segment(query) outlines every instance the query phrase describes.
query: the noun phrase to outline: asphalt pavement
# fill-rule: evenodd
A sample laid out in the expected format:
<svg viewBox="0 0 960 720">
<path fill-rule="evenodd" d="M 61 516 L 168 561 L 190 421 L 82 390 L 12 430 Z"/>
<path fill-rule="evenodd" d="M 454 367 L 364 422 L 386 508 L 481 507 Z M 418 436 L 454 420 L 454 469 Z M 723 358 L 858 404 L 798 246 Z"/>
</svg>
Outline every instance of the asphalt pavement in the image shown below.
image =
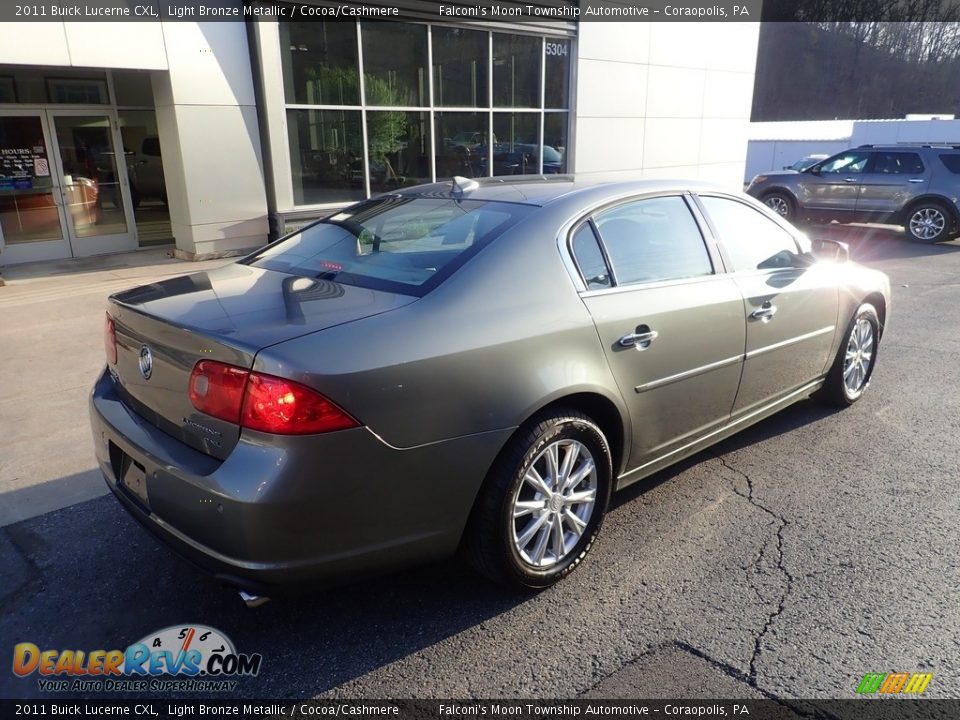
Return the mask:
<svg viewBox="0 0 960 720">
<path fill-rule="evenodd" d="M 101 361 L 102 291 L 96 288 L 73 297 L 34 290 L 13 281 L 0 291 L 0 579 L 0 654 L 27 640 L 43 648 L 122 648 L 158 629 L 186 623 L 208 624 L 226 633 L 240 650 L 264 655 L 260 675 L 240 681 L 237 697 L 449 698 L 698 697 L 849 698 L 866 672 L 931 672 L 927 696 L 960 698 L 960 522 L 960 369 L 960 242 L 921 247 L 888 230 L 834 227 L 813 229 L 850 242 L 856 258 L 891 275 L 894 302 L 873 381 L 862 402 L 842 412 L 805 401 L 616 496 L 590 560 L 557 587 L 532 596 L 507 592 L 479 579 L 454 560 L 380 579 L 247 609 L 235 595 L 172 555 L 137 525 L 97 483 L 83 402 Z M 34 678 L 16 679 L 0 659 L 0 697 L 43 697 Z"/>
</svg>

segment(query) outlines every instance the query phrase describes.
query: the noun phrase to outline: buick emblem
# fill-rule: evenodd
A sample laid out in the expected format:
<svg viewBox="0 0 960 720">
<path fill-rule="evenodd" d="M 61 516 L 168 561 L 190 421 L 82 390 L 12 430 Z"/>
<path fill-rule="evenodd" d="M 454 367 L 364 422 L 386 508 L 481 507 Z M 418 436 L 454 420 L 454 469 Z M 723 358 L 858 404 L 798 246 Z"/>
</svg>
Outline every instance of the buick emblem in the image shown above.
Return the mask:
<svg viewBox="0 0 960 720">
<path fill-rule="evenodd" d="M 149 380 L 152 374 L 153 362 L 152 352 L 148 346 L 142 344 L 139 354 L 139 369 L 142 376 L 145 380 Z"/>
</svg>

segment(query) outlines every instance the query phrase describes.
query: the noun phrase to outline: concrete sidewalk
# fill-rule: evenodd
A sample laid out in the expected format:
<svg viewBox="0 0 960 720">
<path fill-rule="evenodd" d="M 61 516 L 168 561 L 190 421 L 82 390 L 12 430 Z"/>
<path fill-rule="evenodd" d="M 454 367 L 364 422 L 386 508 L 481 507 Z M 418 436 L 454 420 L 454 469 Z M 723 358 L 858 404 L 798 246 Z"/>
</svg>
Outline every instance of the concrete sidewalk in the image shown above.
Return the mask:
<svg viewBox="0 0 960 720">
<path fill-rule="evenodd" d="M 107 491 L 95 465 L 87 416 L 87 395 L 104 362 L 102 335 L 106 297 L 115 292 L 161 279 L 218 267 L 232 259 L 190 262 L 170 257 L 168 248 L 156 248 L 132 253 L 13 266 L 2 271 L 7 286 L 0 288 L 0 527 L 102 495 Z"/>
</svg>

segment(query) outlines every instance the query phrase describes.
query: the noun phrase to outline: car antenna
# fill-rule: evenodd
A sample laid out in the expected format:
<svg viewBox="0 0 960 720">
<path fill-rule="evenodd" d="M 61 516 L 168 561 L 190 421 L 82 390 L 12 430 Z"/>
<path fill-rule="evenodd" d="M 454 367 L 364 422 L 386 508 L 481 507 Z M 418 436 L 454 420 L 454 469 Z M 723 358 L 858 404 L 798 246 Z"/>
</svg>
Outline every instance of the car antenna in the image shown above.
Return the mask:
<svg viewBox="0 0 960 720">
<path fill-rule="evenodd" d="M 452 181 L 451 194 L 457 198 L 462 198 L 465 193 L 471 192 L 479 188 L 479 184 L 477 181 L 466 178 L 462 176 L 453 176 Z"/>
</svg>

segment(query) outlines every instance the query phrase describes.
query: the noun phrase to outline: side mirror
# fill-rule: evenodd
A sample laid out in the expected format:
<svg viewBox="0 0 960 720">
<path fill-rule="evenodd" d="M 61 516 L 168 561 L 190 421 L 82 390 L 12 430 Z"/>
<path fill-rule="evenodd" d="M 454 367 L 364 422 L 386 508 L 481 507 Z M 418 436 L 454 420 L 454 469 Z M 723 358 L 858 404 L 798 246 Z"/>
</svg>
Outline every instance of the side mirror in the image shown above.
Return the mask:
<svg viewBox="0 0 960 720">
<path fill-rule="evenodd" d="M 812 249 L 812 253 L 817 259 L 838 262 L 845 262 L 849 261 L 849 245 L 843 242 L 831 239 L 823 238 L 815 238 L 811 241 Z"/>
</svg>

